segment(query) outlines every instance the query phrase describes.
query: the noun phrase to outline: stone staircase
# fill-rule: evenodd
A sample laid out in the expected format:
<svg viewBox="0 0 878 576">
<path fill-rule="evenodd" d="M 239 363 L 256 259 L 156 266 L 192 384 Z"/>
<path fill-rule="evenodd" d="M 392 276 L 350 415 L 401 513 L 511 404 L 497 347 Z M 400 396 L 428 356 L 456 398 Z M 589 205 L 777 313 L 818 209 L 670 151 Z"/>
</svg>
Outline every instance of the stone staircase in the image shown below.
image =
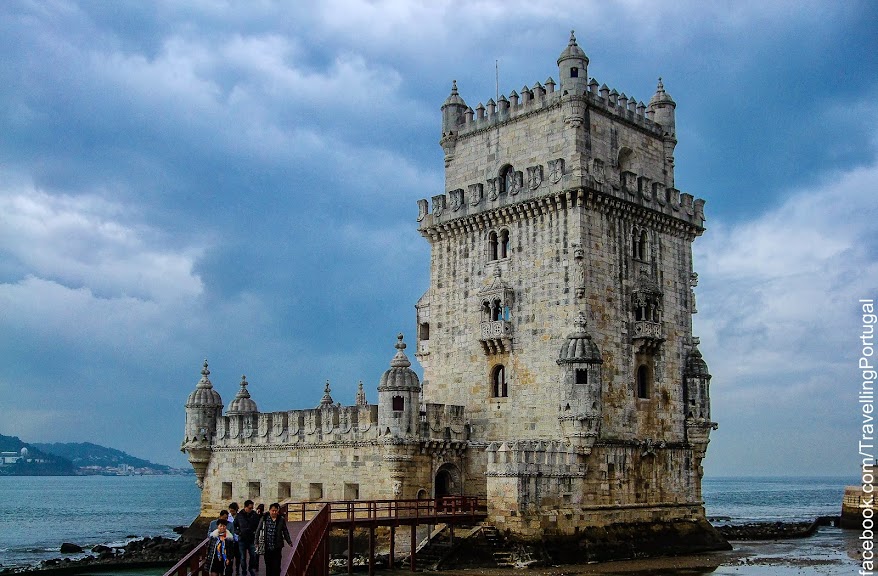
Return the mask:
<svg viewBox="0 0 878 576">
<path fill-rule="evenodd" d="M 530 566 L 536 562 L 525 548 L 509 545 L 497 528 L 490 524 L 482 523 L 473 527 L 456 527 L 453 545 L 450 536 L 450 529 L 445 525 L 439 525 L 428 537 L 423 539 L 417 548 L 416 565 L 419 570 L 437 570 L 442 568 L 443 561 L 449 560 L 451 565 L 455 565 L 454 554 L 462 544 L 468 541 L 484 550 L 487 562 L 491 557 L 498 568 L 518 568 Z M 405 557 L 402 562 L 408 563 L 409 558 Z"/>
</svg>

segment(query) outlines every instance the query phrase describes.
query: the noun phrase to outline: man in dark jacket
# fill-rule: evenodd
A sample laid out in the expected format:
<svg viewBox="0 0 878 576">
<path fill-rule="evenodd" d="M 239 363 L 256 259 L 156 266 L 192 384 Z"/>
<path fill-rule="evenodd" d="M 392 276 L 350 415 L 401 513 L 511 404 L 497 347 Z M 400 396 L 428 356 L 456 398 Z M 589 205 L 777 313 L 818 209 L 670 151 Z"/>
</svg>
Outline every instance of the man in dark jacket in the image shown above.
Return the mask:
<svg viewBox="0 0 878 576">
<path fill-rule="evenodd" d="M 269 507 L 269 512 L 263 516 L 257 529 L 257 539 L 261 539 L 264 543 L 265 547 L 264 559 L 265 563 L 265 576 L 280 576 L 281 555 L 284 542 L 291 545 L 291 538 L 284 517 L 279 514 L 279 503 L 272 503 Z"/>
<path fill-rule="evenodd" d="M 239 539 L 240 563 L 241 569 L 245 576 L 246 576 L 249 570 L 249 576 L 255 576 L 258 568 L 258 559 L 255 548 L 255 534 L 261 517 L 253 509 L 254 505 L 253 501 L 248 499 L 244 503 L 244 509 L 238 513 L 235 519 L 237 535 Z"/>
</svg>

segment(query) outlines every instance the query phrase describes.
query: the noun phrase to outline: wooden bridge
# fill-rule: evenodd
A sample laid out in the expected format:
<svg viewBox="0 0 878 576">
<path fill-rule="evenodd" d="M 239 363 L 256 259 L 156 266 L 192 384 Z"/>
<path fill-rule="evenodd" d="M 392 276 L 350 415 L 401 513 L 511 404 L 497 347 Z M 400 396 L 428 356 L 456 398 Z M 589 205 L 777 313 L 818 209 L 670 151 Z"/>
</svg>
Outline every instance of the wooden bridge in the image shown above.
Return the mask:
<svg viewBox="0 0 878 576">
<path fill-rule="evenodd" d="M 396 527 L 410 526 L 411 539 L 410 570 L 416 571 L 416 530 L 419 525 L 447 524 L 451 528 L 452 539 L 454 526 L 476 523 L 486 518 L 486 503 L 476 497 L 453 496 L 427 500 L 393 500 L 310 502 L 288 503 L 283 505 L 281 512 L 286 518 L 292 544 L 282 549 L 281 576 L 327 576 L 329 572 L 328 536 L 331 529 L 346 529 L 348 538 L 347 573 L 353 572 L 353 537 L 355 528 L 369 529 L 369 576 L 374 575 L 375 559 L 375 528 L 385 526 L 390 528 L 390 544 L 389 567 L 393 568 L 394 560 Z M 208 538 L 172 567 L 164 576 L 207 576 Z M 260 576 L 264 576 L 264 562 L 260 562 Z"/>
</svg>

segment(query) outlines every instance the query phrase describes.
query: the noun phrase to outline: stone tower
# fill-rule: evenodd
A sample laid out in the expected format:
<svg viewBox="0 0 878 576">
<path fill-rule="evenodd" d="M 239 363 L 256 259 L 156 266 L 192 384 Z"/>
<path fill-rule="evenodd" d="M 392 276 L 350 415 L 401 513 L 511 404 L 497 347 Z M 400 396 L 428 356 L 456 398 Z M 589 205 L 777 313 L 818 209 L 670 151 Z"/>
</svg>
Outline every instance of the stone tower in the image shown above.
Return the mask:
<svg viewBox="0 0 878 576">
<path fill-rule="evenodd" d="M 419 202 L 419 231 L 431 245 L 430 287 L 417 304 L 418 341 L 416 356 L 424 368 L 423 401 L 465 405 L 472 440 L 468 454 L 467 493 L 486 493 L 493 509 L 492 521 L 523 535 L 546 534 L 547 518 L 558 518 L 552 530 L 572 534 L 579 526 L 611 523 L 607 505 L 625 511 L 629 521 L 703 518 L 700 484 L 709 431 L 717 426 L 709 419 L 708 372 L 691 333 L 694 304 L 691 244 L 704 230 L 703 203 L 674 186 L 675 103 L 660 82 L 648 105 L 587 77 L 588 58 L 572 35 L 557 61 L 559 84 L 550 78 L 472 108 L 460 96 L 456 82 L 442 108 L 441 145 L 445 154 L 445 192 Z"/>
</svg>

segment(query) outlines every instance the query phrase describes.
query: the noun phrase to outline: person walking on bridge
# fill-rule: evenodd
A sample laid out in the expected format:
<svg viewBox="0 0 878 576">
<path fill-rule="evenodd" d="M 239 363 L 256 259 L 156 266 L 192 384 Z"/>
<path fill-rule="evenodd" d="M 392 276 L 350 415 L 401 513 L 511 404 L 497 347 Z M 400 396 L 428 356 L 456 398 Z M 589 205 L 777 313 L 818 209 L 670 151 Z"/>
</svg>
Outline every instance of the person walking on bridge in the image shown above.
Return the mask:
<svg viewBox="0 0 878 576">
<path fill-rule="evenodd" d="M 282 550 L 285 542 L 291 545 L 291 538 L 284 517 L 279 514 L 279 503 L 272 503 L 269 507 L 269 512 L 263 516 L 257 529 L 257 549 L 264 546 L 265 576 L 280 576 L 280 567 Z"/>
<path fill-rule="evenodd" d="M 259 524 L 261 518 L 254 510 L 254 502 L 248 499 L 244 503 L 243 511 L 238 512 L 235 518 L 236 526 L 236 532 L 239 538 L 239 547 L 241 568 L 243 576 L 256 576 L 258 565 L 258 558 L 255 547 L 255 542 L 256 530 Z"/>
<path fill-rule="evenodd" d="M 231 576 L 233 568 L 232 559 L 236 545 L 236 536 L 227 530 L 227 522 L 225 518 L 221 517 L 216 522 L 216 529 L 211 532 L 208 548 L 210 556 L 208 562 L 208 570 L 211 576 Z"/>
</svg>

